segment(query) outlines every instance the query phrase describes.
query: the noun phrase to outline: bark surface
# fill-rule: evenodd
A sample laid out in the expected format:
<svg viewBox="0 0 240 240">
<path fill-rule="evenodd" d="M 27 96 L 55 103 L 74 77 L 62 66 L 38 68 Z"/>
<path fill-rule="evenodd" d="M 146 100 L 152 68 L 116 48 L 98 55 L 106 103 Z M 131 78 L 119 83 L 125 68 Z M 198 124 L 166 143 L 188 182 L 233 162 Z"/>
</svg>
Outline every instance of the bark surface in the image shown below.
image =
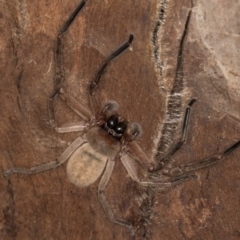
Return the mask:
<svg viewBox="0 0 240 240">
<path fill-rule="evenodd" d="M 129 1 L 117 0 L 111 1 L 89 0 L 64 38 L 63 59 L 68 91 L 85 106 L 89 106 L 88 95 L 88 87 L 102 63 L 114 50 L 127 40 L 131 32 L 135 37 L 131 48 L 111 63 L 103 77 L 98 89 L 98 95 L 102 103 L 111 99 L 117 101 L 120 106 L 119 113 L 130 122 L 140 122 L 144 132 L 139 144 L 150 157 L 154 156 L 157 147 L 156 143 L 160 141 L 169 110 L 168 100 L 173 88 L 179 96 L 179 101 L 176 105 L 177 114 L 169 116 L 177 122 L 175 131 L 171 131 L 170 143 L 162 141 L 167 146 L 178 138 L 183 113 L 188 102 L 193 98 L 197 99 L 192 110 L 186 142 L 174 157 L 174 165 L 201 160 L 219 152 L 240 139 L 240 106 L 239 102 L 240 84 L 239 32 L 240 22 L 238 1 L 210 1 L 205 0 L 187 1 L 154 0 L 150 1 Z M 53 170 L 31 176 L 21 175 L 13 175 L 8 179 L 0 176 L 0 239 L 9 240 L 66 239 L 97 240 L 114 239 L 118 240 L 129 239 L 179 240 L 184 239 L 240 239 L 240 181 L 239 168 L 240 149 L 237 149 L 217 165 L 195 172 L 198 177 L 162 192 L 155 189 L 140 187 L 131 180 L 120 161 L 118 161 L 106 192 L 107 199 L 115 213 L 133 223 L 136 231 L 136 236 L 130 236 L 128 230 L 109 221 L 105 215 L 97 198 L 97 182 L 86 188 L 80 189 L 69 182 L 65 171 L 66 165 Z M 1 34 L 0 49 L 0 107 L 1 111 L 0 126 L 0 137 L 1 169 L 2 173 L 13 166 L 29 168 L 56 159 L 73 140 L 77 137 L 79 133 L 57 134 L 49 123 L 47 102 L 54 89 L 55 57 L 56 37 L 59 30 L 79 3 L 77 0 L 67 1 L 34 1 L 0 0 Z M 81 120 L 59 99 L 56 103 L 56 117 L 59 125 Z M 140 176 L 143 171 L 139 168 Z"/>
</svg>

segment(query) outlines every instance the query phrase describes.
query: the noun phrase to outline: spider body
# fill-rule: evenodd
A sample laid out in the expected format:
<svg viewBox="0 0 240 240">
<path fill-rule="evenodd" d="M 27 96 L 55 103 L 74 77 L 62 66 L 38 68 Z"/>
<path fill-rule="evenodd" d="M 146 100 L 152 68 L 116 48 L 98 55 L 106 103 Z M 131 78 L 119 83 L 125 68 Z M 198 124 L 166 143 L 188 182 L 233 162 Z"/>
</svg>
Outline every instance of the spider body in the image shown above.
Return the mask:
<svg viewBox="0 0 240 240">
<path fill-rule="evenodd" d="M 83 144 L 76 149 L 70 157 L 68 161 L 67 168 L 67 174 L 70 181 L 72 183 L 79 187 L 84 187 L 88 186 L 92 184 L 100 177 L 103 172 L 106 165 L 108 159 L 112 159 L 109 161 L 115 161 L 118 154 L 121 150 L 121 145 L 125 145 L 123 142 L 127 141 L 129 134 L 127 131 L 128 125 L 127 121 L 123 119 L 116 114 L 116 110 L 118 109 L 118 104 L 114 101 L 109 101 L 103 107 L 99 117 L 96 119 L 90 120 L 88 124 L 79 123 L 79 126 L 85 125 L 81 130 L 85 130 L 86 133 L 83 135 L 82 140 Z M 130 134 L 136 132 L 137 128 L 139 133 L 141 130 L 139 124 L 134 123 Z M 56 129 L 59 132 L 64 132 L 68 131 L 69 125 L 65 125 L 61 127 Z"/>
</svg>

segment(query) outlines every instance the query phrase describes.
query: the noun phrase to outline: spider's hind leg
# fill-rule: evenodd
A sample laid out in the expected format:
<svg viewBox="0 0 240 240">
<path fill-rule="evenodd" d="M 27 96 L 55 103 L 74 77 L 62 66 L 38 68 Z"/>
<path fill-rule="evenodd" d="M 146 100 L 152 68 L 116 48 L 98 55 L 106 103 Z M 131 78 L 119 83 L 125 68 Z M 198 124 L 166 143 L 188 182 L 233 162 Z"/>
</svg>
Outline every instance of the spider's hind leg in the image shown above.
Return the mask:
<svg viewBox="0 0 240 240">
<path fill-rule="evenodd" d="M 115 215 L 108 204 L 105 196 L 104 191 L 109 181 L 113 171 L 115 164 L 115 160 L 111 159 L 108 159 L 107 164 L 106 166 L 103 174 L 98 187 L 98 197 L 100 202 L 102 206 L 104 211 L 111 222 L 118 224 L 125 227 L 129 229 L 131 235 L 134 235 L 134 229 L 132 225 L 132 224 L 121 218 L 116 216 Z"/>
</svg>

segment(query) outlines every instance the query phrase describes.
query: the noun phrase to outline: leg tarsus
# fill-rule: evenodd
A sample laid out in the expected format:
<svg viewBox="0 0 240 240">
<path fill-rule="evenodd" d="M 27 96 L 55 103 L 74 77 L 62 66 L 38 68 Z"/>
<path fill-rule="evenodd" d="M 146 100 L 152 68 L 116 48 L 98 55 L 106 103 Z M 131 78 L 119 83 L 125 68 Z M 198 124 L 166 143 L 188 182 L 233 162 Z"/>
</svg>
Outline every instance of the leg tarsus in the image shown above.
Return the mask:
<svg viewBox="0 0 240 240">
<path fill-rule="evenodd" d="M 133 34 L 130 34 L 128 41 L 126 42 L 110 55 L 105 61 L 102 66 L 97 73 L 96 77 L 95 78 L 90 85 L 89 91 L 91 96 L 92 96 L 96 89 L 100 81 L 100 79 L 109 63 L 117 57 L 128 48 L 131 44 L 133 40 L 134 36 Z"/>
<path fill-rule="evenodd" d="M 240 146 L 240 139 L 239 141 L 235 143 L 229 147 L 223 152 L 223 156 L 225 156 L 232 152 L 233 151 Z"/>
<path fill-rule="evenodd" d="M 58 36 L 60 36 L 65 32 L 66 32 L 69 27 L 74 20 L 75 18 L 84 6 L 86 4 L 87 0 L 82 0 L 82 1 L 74 11 L 66 22 L 62 28 L 59 32 Z"/>
</svg>

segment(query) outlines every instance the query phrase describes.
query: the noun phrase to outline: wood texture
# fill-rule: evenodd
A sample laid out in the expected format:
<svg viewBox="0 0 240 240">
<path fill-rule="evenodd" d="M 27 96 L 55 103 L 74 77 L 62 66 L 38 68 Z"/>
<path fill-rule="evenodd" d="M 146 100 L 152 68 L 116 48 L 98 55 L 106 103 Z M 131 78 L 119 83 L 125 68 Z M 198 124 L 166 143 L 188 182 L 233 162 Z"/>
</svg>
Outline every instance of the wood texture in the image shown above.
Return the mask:
<svg viewBox="0 0 240 240">
<path fill-rule="evenodd" d="M 151 158 L 156 148 L 154 142 L 158 138 L 166 117 L 167 97 L 174 83 L 180 43 L 189 11 L 192 10 L 182 56 L 184 90 L 180 110 L 181 114 L 189 100 L 194 97 L 198 99 L 193 108 L 186 142 L 174 158 L 176 164 L 197 161 L 222 151 L 228 146 L 240 139 L 239 70 L 239 2 L 195 0 L 191 2 L 186 0 L 176 1 L 134 1 L 115 0 L 111 1 L 89 0 L 64 39 L 64 66 L 69 91 L 85 105 L 89 106 L 87 89 L 102 62 L 133 33 L 135 37 L 132 47 L 110 65 L 99 88 L 99 95 L 102 103 L 110 99 L 116 100 L 120 106 L 120 114 L 131 122 L 138 122 L 143 126 L 144 136 L 138 142 Z M 156 240 L 181 239 L 240 239 L 240 183 L 239 166 L 240 150 L 239 148 L 218 165 L 196 172 L 198 179 L 191 180 L 171 189 L 161 192 L 154 189 L 140 187 L 131 180 L 120 162 L 118 162 L 106 193 L 107 198 L 115 212 L 134 224 L 137 235 L 130 237 L 128 230 L 110 222 L 104 214 L 97 197 L 97 182 L 88 188 L 80 189 L 70 183 L 67 178 L 64 166 L 54 170 L 31 176 L 13 175 L 8 179 L 0 176 L 0 200 L 2 208 L 0 215 L 0 239 L 8 240 L 49 239 L 120 239 L 152 239 Z M 57 134 L 49 125 L 47 101 L 54 88 L 54 79 L 55 63 L 54 54 L 57 32 L 80 1 L 34 1 L 0 0 L 1 35 L 0 42 L 1 56 L 0 72 L 1 77 L 0 86 L 0 147 L 2 172 L 14 166 L 29 167 L 50 161 L 58 157 L 78 134 Z M 59 100 L 56 107 L 58 125 L 79 120 L 72 111 Z M 154 55 L 153 33 L 158 19 L 158 9 L 162 2 L 166 2 L 164 21 L 159 27 L 156 41 L 159 51 L 160 73 Z M 177 137 L 177 130 L 173 140 Z"/>
</svg>

